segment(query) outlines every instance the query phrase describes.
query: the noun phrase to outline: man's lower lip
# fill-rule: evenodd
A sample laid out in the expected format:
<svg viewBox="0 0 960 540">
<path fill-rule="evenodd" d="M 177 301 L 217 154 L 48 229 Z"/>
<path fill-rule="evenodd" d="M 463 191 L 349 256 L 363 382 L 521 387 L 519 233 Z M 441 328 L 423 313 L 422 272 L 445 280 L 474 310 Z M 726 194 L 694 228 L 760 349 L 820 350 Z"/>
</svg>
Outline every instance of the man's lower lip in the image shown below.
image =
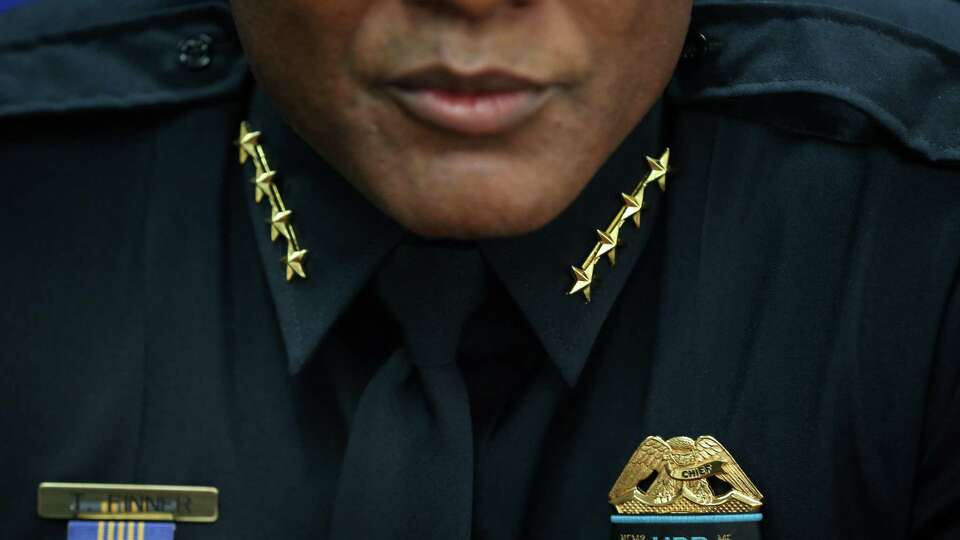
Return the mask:
<svg viewBox="0 0 960 540">
<path fill-rule="evenodd" d="M 531 118 L 544 106 L 550 95 L 549 89 L 536 89 L 486 93 L 468 94 L 429 90 L 390 89 L 390 93 L 408 113 L 420 120 L 446 130 L 468 135 L 490 135 L 509 130 Z"/>
</svg>

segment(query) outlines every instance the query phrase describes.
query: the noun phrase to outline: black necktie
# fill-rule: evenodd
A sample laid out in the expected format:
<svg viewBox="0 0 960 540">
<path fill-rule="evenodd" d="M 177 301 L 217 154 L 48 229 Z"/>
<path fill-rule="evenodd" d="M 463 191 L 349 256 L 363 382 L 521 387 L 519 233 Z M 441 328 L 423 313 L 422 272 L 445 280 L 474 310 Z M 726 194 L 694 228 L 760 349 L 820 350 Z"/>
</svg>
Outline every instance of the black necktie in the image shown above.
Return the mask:
<svg viewBox="0 0 960 540">
<path fill-rule="evenodd" d="M 376 539 L 466 540 L 470 538 L 473 501 L 473 437 L 469 396 L 456 359 L 463 324 L 478 307 L 485 291 L 483 262 L 475 249 L 467 247 L 442 247 L 406 244 L 399 246 L 375 280 L 381 298 L 403 330 L 405 344 L 376 373 L 364 391 L 355 417 L 341 470 L 331 527 L 332 540 Z M 370 328 L 371 339 L 377 339 L 377 328 Z"/>
</svg>

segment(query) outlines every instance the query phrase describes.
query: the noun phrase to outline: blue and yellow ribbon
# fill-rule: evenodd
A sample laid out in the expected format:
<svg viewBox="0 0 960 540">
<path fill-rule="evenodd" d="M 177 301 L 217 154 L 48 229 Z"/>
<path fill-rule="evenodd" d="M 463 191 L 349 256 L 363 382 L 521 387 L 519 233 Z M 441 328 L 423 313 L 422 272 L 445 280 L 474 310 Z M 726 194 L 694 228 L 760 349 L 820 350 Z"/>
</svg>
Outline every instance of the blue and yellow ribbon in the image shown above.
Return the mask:
<svg viewBox="0 0 960 540">
<path fill-rule="evenodd" d="M 153 522 L 149 523 L 141 521 L 135 522 L 113 521 L 71 521 L 68 525 L 68 533 L 67 540 L 174 540 L 175 524 L 170 522 Z"/>
</svg>

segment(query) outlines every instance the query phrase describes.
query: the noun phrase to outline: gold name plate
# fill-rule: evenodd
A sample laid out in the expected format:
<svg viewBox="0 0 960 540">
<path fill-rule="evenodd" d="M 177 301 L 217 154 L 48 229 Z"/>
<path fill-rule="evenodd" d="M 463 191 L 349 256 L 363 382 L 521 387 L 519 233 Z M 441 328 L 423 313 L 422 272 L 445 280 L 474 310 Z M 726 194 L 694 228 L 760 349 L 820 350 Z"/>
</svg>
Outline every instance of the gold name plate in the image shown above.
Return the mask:
<svg viewBox="0 0 960 540">
<path fill-rule="evenodd" d="M 55 483 L 41 483 L 38 489 L 38 513 L 40 517 L 50 519 L 108 520 L 137 521 L 170 521 L 204 523 L 212 523 L 218 519 L 218 489 L 210 487 L 142 485 Z"/>
</svg>

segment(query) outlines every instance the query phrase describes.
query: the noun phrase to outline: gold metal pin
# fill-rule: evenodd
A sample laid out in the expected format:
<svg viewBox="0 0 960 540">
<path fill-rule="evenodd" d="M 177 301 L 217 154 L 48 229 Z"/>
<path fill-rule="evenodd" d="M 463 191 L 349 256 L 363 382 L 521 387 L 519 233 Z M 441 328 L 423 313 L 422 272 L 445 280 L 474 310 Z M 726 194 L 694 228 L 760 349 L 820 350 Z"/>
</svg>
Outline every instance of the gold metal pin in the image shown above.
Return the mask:
<svg viewBox="0 0 960 540">
<path fill-rule="evenodd" d="M 713 436 L 701 436 L 695 440 L 688 437 L 676 437 L 666 440 L 660 437 L 647 437 L 634 453 L 609 493 L 609 500 L 619 514 L 637 515 L 650 514 L 715 514 L 755 512 L 761 508 L 763 496 L 724 446 Z M 730 489 L 721 495 L 716 494 L 708 481 L 712 477 L 728 485 Z M 639 485 L 650 478 L 654 479 L 646 489 L 641 489 Z"/>
<path fill-rule="evenodd" d="M 631 218 L 639 228 L 645 205 L 645 190 L 651 184 L 656 183 L 663 192 L 666 188 L 667 178 L 669 170 L 670 151 L 668 148 L 659 159 L 647 157 L 650 172 L 637 186 L 631 194 L 621 194 L 624 204 L 606 230 L 597 230 L 599 240 L 581 266 L 572 267 L 574 283 L 567 295 L 582 293 L 587 302 L 591 301 L 596 267 L 602 256 L 606 255 L 611 265 L 616 265 L 617 251 L 620 245 L 620 235 L 623 225 Z"/>
<path fill-rule="evenodd" d="M 287 282 L 292 281 L 294 277 L 307 278 L 307 272 L 304 262 L 308 251 L 301 247 L 293 221 L 293 212 L 286 207 L 276 180 L 278 172 L 271 169 L 264 148 L 259 142 L 262 135 L 260 131 L 253 131 L 247 122 L 241 122 L 239 137 L 236 142 L 239 148 L 239 161 L 242 166 L 249 160 L 253 162 L 255 174 L 253 180 L 255 201 L 260 204 L 265 198 L 270 205 L 270 216 L 269 220 L 271 240 L 275 241 L 282 236 L 287 242 L 287 255 L 281 259 L 285 269 Z"/>
<path fill-rule="evenodd" d="M 47 519 L 117 521 L 168 521 L 210 523 L 217 521 L 219 491 L 212 487 L 75 483 L 58 483 L 44 482 L 38 487 L 38 515 Z"/>
</svg>

